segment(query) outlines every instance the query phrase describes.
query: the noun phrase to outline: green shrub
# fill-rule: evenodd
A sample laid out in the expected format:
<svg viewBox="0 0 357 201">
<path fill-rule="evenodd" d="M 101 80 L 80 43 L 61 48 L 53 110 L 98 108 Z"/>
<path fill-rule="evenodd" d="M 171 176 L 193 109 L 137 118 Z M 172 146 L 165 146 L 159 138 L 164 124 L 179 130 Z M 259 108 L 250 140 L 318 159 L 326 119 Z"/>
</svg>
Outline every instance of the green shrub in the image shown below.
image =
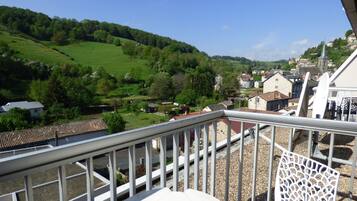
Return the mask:
<svg viewBox="0 0 357 201">
<path fill-rule="evenodd" d="M 120 132 L 125 130 L 125 125 L 126 123 L 118 111 L 113 111 L 115 112 L 108 113 L 104 113 L 103 115 L 103 119 L 106 124 L 108 128 L 108 132 L 111 133 Z"/>
</svg>

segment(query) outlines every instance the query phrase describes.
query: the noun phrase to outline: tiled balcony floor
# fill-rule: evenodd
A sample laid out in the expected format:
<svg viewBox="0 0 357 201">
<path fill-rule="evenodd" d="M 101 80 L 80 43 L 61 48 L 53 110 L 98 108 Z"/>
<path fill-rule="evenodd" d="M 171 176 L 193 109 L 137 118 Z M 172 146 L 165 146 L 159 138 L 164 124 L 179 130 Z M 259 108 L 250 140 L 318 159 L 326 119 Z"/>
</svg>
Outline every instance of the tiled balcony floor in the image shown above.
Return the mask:
<svg viewBox="0 0 357 201">
<path fill-rule="evenodd" d="M 270 144 L 261 138 L 259 141 L 259 148 L 257 174 L 256 200 L 266 200 L 268 181 L 269 156 Z M 242 200 L 250 200 L 252 188 L 252 172 L 253 164 L 254 144 L 253 140 L 247 141 L 246 142 L 244 153 L 243 181 L 242 194 Z M 229 200 L 237 200 L 238 178 L 238 170 L 239 150 L 232 150 L 231 156 L 230 175 L 229 196 Z M 351 166 L 333 164 L 336 169 L 341 173 L 338 190 L 338 198 L 335 200 L 348 200 L 348 194 L 349 176 L 351 172 Z M 225 177 L 226 161 L 225 157 L 217 159 L 216 197 L 221 200 L 224 200 L 225 184 Z M 286 148 L 288 147 L 288 135 L 291 129 L 281 128 L 277 128 L 276 133 L 276 143 Z M 307 156 L 307 136 L 303 136 L 297 141 L 299 141 L 294 150 L 294 152 L 302 155 Z M 334 156 L 336 157 L 343 158 L 346 154 L 346 150 L 350 149 L 352 151 L 353 142 L 346 145 L 341 145 L 335 146 L 335 151 Z M 273 188 L 275 184 L 275 172 L 282 152 L 276 147 L 274 153 L 275 158 L 274 162 L 273 181 Z M 271 126 L 260 131 L 260 133 L 270 138 Z M 320 148 L 323 153 L 328 148 L 328 145 L 323 145 L 319 144 Z M 355 186 L 353 199 L 357 200 L 357 187 Z M 193 175 L 190 176 L 190 186 L 192 189 L 193 183 Z M 183 190 L 183 180 L 180 183 L 180 190 Z M 202 182 L 202 177 L 200 177 L 200 189 Z M 357 184 L 357 179 L 355 179 L 355 184 Z M 348 150 L 347 153 L 351 153 Z"/>
</svg>

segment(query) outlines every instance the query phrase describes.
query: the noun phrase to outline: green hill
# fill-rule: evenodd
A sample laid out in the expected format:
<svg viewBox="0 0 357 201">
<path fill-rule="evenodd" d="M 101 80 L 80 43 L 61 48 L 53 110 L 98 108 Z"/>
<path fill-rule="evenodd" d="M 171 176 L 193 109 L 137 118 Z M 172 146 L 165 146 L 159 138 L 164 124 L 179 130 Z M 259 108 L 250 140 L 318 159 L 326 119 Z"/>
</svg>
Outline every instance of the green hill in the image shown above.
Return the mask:
<svg viewBox="0 0 357 201">
<path fill-rule="evenodd" d="M 10 47 L 12 49 L 16 51 L 16 56 L 29 60 L 38 61 L 48 64 L 56 64 L 60 65 L 65 64 L 80 64 L 83 66 L 90 66 L 94 68 L 103 67 L 108 72 L 116 76 L 123 75 L 128 72 L 140 72 L 140 77 L 144 79 L 152 72 L 146 65 L 146 61 L 138 58 L 132 58 L 127 55 L 123 54 L 122 48 L 111 44 L 95 42 L 88 42 L 84 41 L 62 46 L 52 45 L 48 42 L 45 41 L 41 42 L 33 40 L 29 37 L 24 37 L 21 35 L 17 35 L 4 31 L 0 31 L 0 41 L 7 43 Z"/>
<path fill-rule="evenodd" d="M 22 58 L 30 60 L 39 61 L 49 64 L 61 64 L 70 63 L 68 64 L 74 63 L 71 58 L 55 50 L 54 50 L 39 42 L 17 35 L 10 34 L 9 32 L 4 31 L 0 31 L 0 41 L 7 43 L 10 47 L 12 49 L 16 51 L 16 55 Z"/>
<path fill-rule="evenodd" d="M 128 72 L 134 71 L 136 72 L 140 72 L 142 78 L 144 78 L 148 75 L 151 74 L 151 70 L 145 65 L 146 61 L 141 59 L 136 58 L 132 58 L 127 55 L 123 54 L 122 48 L 111 44 L 95 42 L 80 42 L 62 46 L 52 46 L 55 48 L 69 56 L 74 59 L 74 61 L 84 66 L 90 66 L 94 68 L 102 67 L 108 72 L 115 75 L 123 75 Z"/>
</svg>

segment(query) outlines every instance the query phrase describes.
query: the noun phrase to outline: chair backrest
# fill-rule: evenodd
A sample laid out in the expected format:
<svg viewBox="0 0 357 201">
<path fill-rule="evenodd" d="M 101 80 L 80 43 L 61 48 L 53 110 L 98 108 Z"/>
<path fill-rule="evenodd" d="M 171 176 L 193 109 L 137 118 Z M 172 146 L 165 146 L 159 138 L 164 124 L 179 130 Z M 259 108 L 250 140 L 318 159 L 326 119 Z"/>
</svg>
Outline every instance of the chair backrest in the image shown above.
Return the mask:
<svg viewBox="0 0 357 201">
<path fill-rule="evenodd" d="M 339 172 L 332 169 L 325 165 L 300 155 L 286 151 L 284 151 L 280 160 L 277 173 L 275 187 L 275 201 L 292 201 L 290 200 L 299 201 L 314 201 L 321 200 L 334 201 L 336 197 L 339 176 Z"/>
</svg>

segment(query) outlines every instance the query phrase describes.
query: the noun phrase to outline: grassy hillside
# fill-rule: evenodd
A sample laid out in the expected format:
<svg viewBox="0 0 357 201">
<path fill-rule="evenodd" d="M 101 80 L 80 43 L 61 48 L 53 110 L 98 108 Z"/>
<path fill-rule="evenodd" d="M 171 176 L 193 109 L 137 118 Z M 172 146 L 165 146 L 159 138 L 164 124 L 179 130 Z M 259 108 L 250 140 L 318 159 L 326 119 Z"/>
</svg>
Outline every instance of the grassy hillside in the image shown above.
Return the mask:
<svg viewBox="0 0 357 201">
<path fill-rule="evenodd" d="M 103 67 L 106 71 L 115 75 L 122 75 L 133 70 L 140 73 L 142 78 L 144 78 L 151 73 L 150 69 L 145 65 L 145 60 L 135 58 L 131 58 L 123 53 L 122 48 L 114 45 L 110 44 L 95 42 L 80 42 L 62 46 L 53 46 L 58 50 L 73 58 L 75 62 L 76 62 L 85 66 L 91 66 L 94 68 Z"/>
<path fill-rule="evenodd" d="M 41 43 L 19 36 L 10 34 L 10 33 L 4 31 L 0 31 L 0 41 L 2 41 L 8 44 L 13 50 L 17 51 L 17 56 L 27 59 L 31 60 L 40 61 L 50 64 L 55 64 L 74 63 L 69 57 L 57 51 L 52 49 Z"/>
<path fill-rule="evenodd" d="M 110 44 L 95 42 L 80 42 L 62 46 L 58 46 L 52 45 L 48 42 L 37 42 L 28 38 L 23 37 L 19 35 L 15 35 L 5 31 L 0 31 L 0 40 L 8 44 L 12 50 L 17 51 L 17 56 L 30 60 L 39 61 L 49 64 L 72 64 L 77 63 L 86 66 L 90 66 L 94 68 L 103 67 L 108 72 L 115 75 L 123 75 L 128 72 L 134 71 L 136 74 L 140 74 L 141 78 L 145 78 L 152 72 L 145 64 L 145 60 L 135 58 L 131 58 L 123 53 L 121 47 Z"/>
</svg>

